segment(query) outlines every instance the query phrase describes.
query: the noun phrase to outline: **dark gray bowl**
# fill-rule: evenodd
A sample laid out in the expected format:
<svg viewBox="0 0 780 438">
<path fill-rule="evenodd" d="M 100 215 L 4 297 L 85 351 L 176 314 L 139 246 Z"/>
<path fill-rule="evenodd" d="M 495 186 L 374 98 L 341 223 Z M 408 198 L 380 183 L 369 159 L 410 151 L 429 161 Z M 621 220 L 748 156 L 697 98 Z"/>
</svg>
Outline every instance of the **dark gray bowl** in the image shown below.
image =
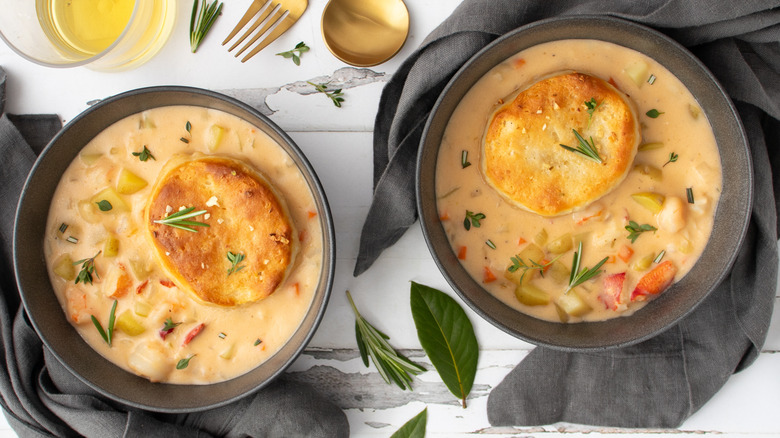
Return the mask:
<svg viewBox="0 0 780 438">
<path fill-rule="evenodd" d="M 703 64 L 682 46 L 662 34 L 650 29 L 621 19 L 591 16 L 552 19 L 536 22 L 520 28 L 498 39 L 471 58 L 456 74 L 441 94 L 428 120 L 422 137 L 417 167 L 417 202 L 423 230 L 429 248 L 441 271 L 455 291 L 478 314 L 502 330 L 531 343 L 566 350 L 594 350 L 630 345 L 649 338 L 665 330 L 688 314 L 719 284 L 729 271 L 746 232 L 752 203 L 753 172 L 746 138 L 736 110 L 722 88 Z M 714 129 L 723 168 L 723 192 L 716 211 L 712 236 L 702 256 L 690 273 L 663 294 L 630 317 L 612 319 L 604 322 L 562 324 L 543 321 L 523 314 L 504 304 L 484 289 L 462 268 L 448 241 L 440 222 L 436 207 L 435 186 L 436 159 L 445 127 L 460 100 L 479 78 L 493 67 L 521 50 L 543 43 L 563 39 L 596 39 L 614 43 L 639 51 L 660 62 L 683 82 L 699 102 Z"/>
<path fill-rule="evenodd" d="M 133 407 L 168 413 L 190 412 L 220 406 L 259 390 L 283 372 L 300 354 L 313 335 L 324 313 L 332 287 L 335 265 L 335 237 L 332 218 L 325 194 L 311 165 L 287 134 L 255 109 L 236 100 L 214 92 L 193 88 L 168 86 L 134 90 L 103 100 L 72 120 L 54 138 L 39 157 L 26 181 L 18 206 L 14 232 L 13 253 L 15 274 L 23 303 L 33 325 L 43 342 L 66 367 L 87 384 L 107 397 Z M 286 345 L 267 361 L 248 373 L 228 381 L 209 385 L 178 385 L 154 383 L 123 370 L 96 353 L 78 334 L 68 321 L 53 292 L 46 269 L 43 248 L 47 211 L 61 175 L 83 147 L 98 133 L 120 119 L 147 109 L 171 105 L 189 105 L 217 109 L 244 119 L 266 133 L 286 150 L 301 170 L 316 200 L 324 241 L 323 268 L 313 302 L 301 325 Z"/>
</svg>

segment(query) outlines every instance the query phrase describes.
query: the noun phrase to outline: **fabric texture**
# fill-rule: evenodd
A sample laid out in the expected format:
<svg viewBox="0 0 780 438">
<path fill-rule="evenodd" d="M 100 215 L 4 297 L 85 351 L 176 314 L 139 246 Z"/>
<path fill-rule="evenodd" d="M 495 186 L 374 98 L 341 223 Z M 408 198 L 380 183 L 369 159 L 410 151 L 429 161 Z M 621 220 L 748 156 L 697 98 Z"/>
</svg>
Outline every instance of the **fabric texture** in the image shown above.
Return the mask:
<svg viewBox="0 0 780 438">
<path fill-rule="evenodd" d="M 488 416 L 492 425 L 524 425 L 547 424 L 561 421 L 620 427 L 676 427 L 704 404 L 732 374 L 751 364 L 761 350 L 769 324 L 777 285 L 777 197 L 780 181 L 773 181 L 773 173 L 780 168 L 780 55 L 780 1 L 723 2 L 715 0 L 652 0 L 640 2 L 620 0 L 578 1 L 514 0 L 465 0 L 400 67 L 382 92 L 374 133 L 374 190 L 372 204 L 364 224 L 354 275 L 360 275 L 376 261 L 382 251 L 396 242 L 417 217 L 414 186 L 417 151 L 423 127 L 435 101 L 450 78 L 476 52 L 501 35 L 533 21 L 558 16 L 597 14 L 622 18 L 650 26 L 685 45 L 707 65 L 735 102 L 749 139 L 755 175 L 753 210 L 747 236 L 729 275 L 709 298 L 682 322 L 657 337 L 633 346 L 596 353 L 568 353 L 537 346 L 489 395 Z"/>
<path fill-rule="evenodd" d="M 0 331 L 3 345 L 0 372 L 0 403 L 11 427 L 22 437 L 75 436 L 98 437 L 207 437 L 214 436 L 237 437 L 325 437 L 344 437 L 349 435 L 349 424 L 343 411 L 309 385 L 287 380 L 283 376 L 255 394 L 220 408 L 189 414 L 161 414 L 128 408 L 104 398 L 67 370 L 44 346 L 29 322 L 20 301 L 12 266 L 12 243 L 15 208 L 1 208 L 0 213 Z M 9 115 L 4 113 L 6 73 L 0 68 L 0 200 L 0 205 L 16 206 L 25 180 L 38 154 L 62 126 L 57 115 Z"/>
</svg>

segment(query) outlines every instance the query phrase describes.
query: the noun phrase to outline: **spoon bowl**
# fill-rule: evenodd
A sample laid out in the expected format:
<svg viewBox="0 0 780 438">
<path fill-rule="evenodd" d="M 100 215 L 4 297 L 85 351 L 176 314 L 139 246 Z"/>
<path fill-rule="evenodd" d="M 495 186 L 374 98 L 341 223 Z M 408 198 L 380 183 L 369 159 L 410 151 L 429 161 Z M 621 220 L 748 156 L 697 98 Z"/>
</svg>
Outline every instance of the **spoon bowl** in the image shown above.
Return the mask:
<svg viewBox="0 0 780 438">
<path fill-rule="evenodd" d="M 409 12 L 403 0 L 330 0 L 324 9 L 321 25 L 324 42 L 333 55 L 340 60 L 353 66 L 366 67 L 377 65 L 387 61 L 399 51 L 405 42 L 409 31 Z"/>
</svg>

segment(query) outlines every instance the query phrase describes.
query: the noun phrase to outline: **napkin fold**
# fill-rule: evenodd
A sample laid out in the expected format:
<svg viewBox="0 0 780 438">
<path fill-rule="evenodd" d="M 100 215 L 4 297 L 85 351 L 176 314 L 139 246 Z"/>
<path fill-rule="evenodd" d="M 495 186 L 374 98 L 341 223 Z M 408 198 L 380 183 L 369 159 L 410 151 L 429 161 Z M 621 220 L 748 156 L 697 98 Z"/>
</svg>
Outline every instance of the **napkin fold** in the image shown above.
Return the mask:
<svg viewBox="0 0 780 438">
<path fill-rule="evenodd" d="M 283 376 L 255 394 L 220 408 L 189 414 L 160 414 L 127 407 L 101 396 L 65 368 L 43 344 L 30 324 L 22 306 L 14 279 L 12 263 L 12 245 L 15 210 L 24 182 L 37 156 L 62 126 L 57 115 L 16 116 L 4 113 L 6 73 L 0 68 L 0 200 L 0 238 L 0 334 L 3 346 L 0 356 L 0 403 L 10 425 L 22 437 L 73 436 L 100 437 L 208 437 L 212 436 L 241 437 L 251 436 L 274 437 L 308 436 L 315 437 L 344 437 L 349 435 L 349 425 L 343 411 L 309 385 L 286 380 Z"/>
<path fill-rule="evenodd" d="M 360 275 L 413 224 L 417 217 L 414 188 L 416 155 L 423 127 L 435 101 L 450 78 L 473 54 L 501 35 L 530 22 L 556 16 L 598 14 L 614 16 L 654 27 L 686 46 L 706 64 L 734 100 L 748 135 L 755 173 L 754 204 L 747 236 L 728 278 L 696 310 L 676 326 L 654 338 L 630 347 L 594 353 L 569 353 L 538 346 L 489 394 L 488 416 L 492 425 L 524 425 L 547 424 L 561 421 L 619 427 L 675 427 L 703 405 L 732 374 L 750 365 L 761 350 L 769 324 L 777 285 L 777 197 L 780 185 L 771 175 L 780 170 L 780 10 L 780 0 L 733 2 L 694 0 L 651 0 L 640 2 L 613 0 L 568 1 L 524 0 L 465 0 L 400 67 L 383 90 L 374 131 L 374 190 L 372 204 L 364 224 L 354 275 Z"/>
</svg>

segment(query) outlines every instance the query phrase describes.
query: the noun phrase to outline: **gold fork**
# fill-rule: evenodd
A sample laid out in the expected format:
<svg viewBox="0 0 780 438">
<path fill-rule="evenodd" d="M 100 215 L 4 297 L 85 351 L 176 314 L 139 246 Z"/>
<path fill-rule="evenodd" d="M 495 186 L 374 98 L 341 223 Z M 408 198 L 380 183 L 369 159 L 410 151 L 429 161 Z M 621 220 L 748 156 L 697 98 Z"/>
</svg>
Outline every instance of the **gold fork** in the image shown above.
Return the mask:
<svg viewBox="0 0 780 438">
<path fill-rule="evenodd" d="M 235 54 L 236 58 L 263 37 L 259 44 L 252 49 L 240 62 L 245 62 L 277 38 L 294 24 L 307 8 L 308 0 L 254 0 L 240 21 L 223 42 L 222 46 L 227 43 L 256 16 L 258 17 L 233 44 L 228 51 L 232 51 L 248 37 L 254 33 L 253 37 Z"/>
</svg>

